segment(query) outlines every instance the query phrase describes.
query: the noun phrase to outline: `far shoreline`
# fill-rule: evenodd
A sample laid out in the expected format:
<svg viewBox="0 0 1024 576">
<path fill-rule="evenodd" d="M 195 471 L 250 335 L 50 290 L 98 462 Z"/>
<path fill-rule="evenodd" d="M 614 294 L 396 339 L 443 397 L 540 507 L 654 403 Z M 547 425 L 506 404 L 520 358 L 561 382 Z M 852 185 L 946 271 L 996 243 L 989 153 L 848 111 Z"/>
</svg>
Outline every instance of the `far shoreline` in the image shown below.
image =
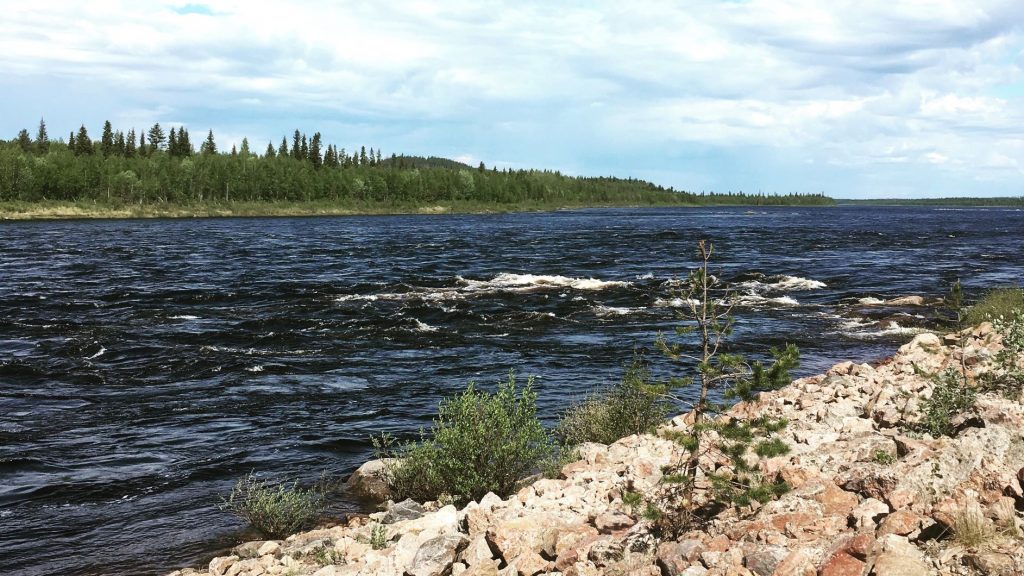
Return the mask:
<svg viewBox="0 0 1024 576">
<path fill-rule="evenodd" d="M 454 204 L 427 206 L 380 206 L 346 207 L 319 202 L 307 203 L 253 203 L 245 202 L 196 206 L 170 204 L 112 205 L 61 202 L 19 203 L 0 203 L 0 221 L 14 222 L 89 220 L 125 220 L 220 218 L 277 218 L 300 217 L 439 215 L 483 215 L 597 209 L 717 208 L 728 207 L 741 209 L 802 207 L 833 208 L 832 205 L 771 204 L 694 204 L 690 203 L 668 204 L 611 204 L 545 205 L 522 204 L 506 205 Z"/>
</svg>

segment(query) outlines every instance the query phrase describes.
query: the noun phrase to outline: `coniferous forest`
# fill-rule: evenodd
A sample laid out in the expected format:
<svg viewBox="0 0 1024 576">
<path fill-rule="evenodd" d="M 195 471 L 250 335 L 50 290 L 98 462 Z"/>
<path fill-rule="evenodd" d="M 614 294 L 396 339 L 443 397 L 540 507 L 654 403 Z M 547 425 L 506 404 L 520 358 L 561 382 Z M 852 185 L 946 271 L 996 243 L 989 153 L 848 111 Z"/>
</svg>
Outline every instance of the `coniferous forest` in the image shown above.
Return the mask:
<svg viewBox="0 0 1024 576">
<path fill-rule="evenodd" d="M 0 204 L 8 215 L 42 206 L 77 206 L 83 214 L 124 207 L 142 215 L 239 214 L 508 210 L 593 206 L 728 205 L 830 205 L 834 202 L 823 194 L 751 195 L 740 193 L 694 193 L 675 190 L 640 180 L 609 177 L 572 177 L 554 171 L 497 169 L 483 164 L 472 166 L 442 158 L 385 154 L 378 148 L 362 146 L 346 149 L 324 141 L 319 131 L 310 136 L 299 131 L 255 150 L 247 139 L 227 150 L 219 146 L 212 130 L 195 138 L 184 125 L 166 128 L 157 123 L 147 130 L 117 129 L 105 121 L 97 141 L 84 125 L 58 138 L 50 135 L 42 119 L 34 135 L 24 128 L 12 141 L 0 141 Z"/>
</svg>

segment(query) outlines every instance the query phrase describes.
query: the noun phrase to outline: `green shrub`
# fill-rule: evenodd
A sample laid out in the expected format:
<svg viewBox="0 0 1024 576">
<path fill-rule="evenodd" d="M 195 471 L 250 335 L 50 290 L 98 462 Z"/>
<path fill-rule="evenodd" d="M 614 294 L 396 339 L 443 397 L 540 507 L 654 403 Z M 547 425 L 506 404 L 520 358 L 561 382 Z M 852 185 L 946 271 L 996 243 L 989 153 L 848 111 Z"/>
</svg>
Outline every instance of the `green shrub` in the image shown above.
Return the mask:
<svg viewBox="0 0 1024 576">
<path fill-rule="evenodd" d="M 629 435 L 655 432 L 656 428 L 665 421 L 673 406 L 666 396 L 667 388 L 664 384 L 652 384 L 646 362 L 642 354 L 635 354 L 620 383 L 604 391 L 594 394 L 582 402 L 569 408 L 562 416 L 555 430 L 555 434 L 563 444 L 572 446 L 587 442 L 609 444 Z"/>
<path fill-rule="evenodd" d="M 995 329 L 1001 335 L 1003 348 L 995 356 L 994 367 L 981 375 L 980 382 L 984 390 L 1001 393 L 1008 398 L 1018 400 L 1024 392 L 1024 369 L 1021 364 L 1024 359 L 1024 309 L 1020 309 L 1007 316 L 997 318 L 995 322 Z"/>
<path fill-rule="evenodd" d="M 897 459 L 895 455 L 890 452 L 883 450 L 878 450 L 873 454 L 873 459 L 876 463 L 884 465 L 890 465 L 894 463 Z"/>
<path fill-rule="evenodd" d="M 561 477 L 561 472 L 565 465 L 576 461 L 580 459 L 579 451 L 576 446 L 562 445 L 556 447 L 549 456 L 542 460 L 540 464 L 540 471 L 545 478 L 552 479 L 556 479 Z"/>
<path fill-rule="evenodd" d="M 251 473 L 237 482 L 226 499 L 222 499 L 220 508 L 231 512 L 244 519 L 266 535 L 275 538 L 283 538 L 299 531 L 321 517 L 327 505 L 327 495 L 322 483 L 306 489 L 299 488 L 296 482 L 275 484 L 259 480 Z"/>
<path fill-rule="evenodd" d="M 542 462 L 553 454 L 555 444 L 536 416 L 536 395 L 531 377 L 522 391 L 518 390 L 514 373 L 510 371 L 507 382 L 499 386 L 493 394 L 478 390 L 472 382 L 463 393 L 441 401 L 438 414 L 429 433 L 421 432 L 420 441 L 396 445 L 387 435 L 375 440 L 380 457 L 398 457 L 395 464 L 385 469 L 385 476 L 397 499 L 410 498 L 419 501 L 435 500 L 443 495 L 451 497 L 457 503 L 478 499 L 490 491 L 504 497 L 511 493 L 517 480 L 539 469 Z"/>
<path fill-rule="evenodd" d="M 976 325 L 986 321 L 993 322 L 1000 318 L 1010 318 L 1016 311 L 1024 311 L 1024 289 L 1016 288 L 1003 288 L 994 290 L 985 295 L 982 299 L 969 308 L 966 314 L 966 325 Z"/>
<path fill-rule="evenodd" d="M 377 523 L 371 530 L 370 543 L 372 550 L 381 550 L 387 547 L 389 540 L 386 527 L 382 524 Z"/>
<path fill-rule="evenodd" d="M 931 397 L 922 401 L 920 408 L 921 418 L 919 426 L 922 431 L 927 432 L 934 437 L 945 436 L 951 436 L 955 431 L 952 422 L 954 418 L 970 409 L 975 405 L 976 393 L 974 389 L 968 385 L 964 377 L 957 369 L 948 368 L 941 373 L 933 376 L 933 387 Z"/>
</svg>

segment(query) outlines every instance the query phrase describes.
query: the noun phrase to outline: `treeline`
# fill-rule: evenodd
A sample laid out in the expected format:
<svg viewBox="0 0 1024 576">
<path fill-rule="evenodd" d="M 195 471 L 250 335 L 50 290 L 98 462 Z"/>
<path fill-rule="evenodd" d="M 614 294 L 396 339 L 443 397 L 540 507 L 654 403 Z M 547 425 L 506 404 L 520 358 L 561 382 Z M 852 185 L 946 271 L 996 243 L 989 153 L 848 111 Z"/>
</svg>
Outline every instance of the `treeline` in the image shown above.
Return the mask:
<svg viewBox="0 0 1024 576">
<path fill-rule="evenodd" d="M 240 202 L 327 202 L 345 207 L 420 206 L 440 204 L 518 206 L 659 205 L 714 204 L 759 205 L 787 204 L 824 205 L 833 201 L 821 194 L 757 195 L 682 192 L 634 179 L 598 177 L 572 177 L 549 171 L 487 168 L 482 161 L 476 168 L 444 158 L 397 155 L 384 156 L 380 149 L 361 147 L 350 151 L 325 142 L 318 131 L 310 137 L 298 130 L 275 145 L 269 142 L 262 154 L 251 151 L 248 139 L 226 151 L 219 148 L 211 129 L 196 149 L 189 131 L 185 126 L 164 127 L 157 123 L 145 131 L 115 129 L 108 120 L 103 126 L 100 139 L 94 141 L 85 126 L 58 140 L 50 140 L 44 120 L 33 137 L 25 128 L 11 141 L 0 141 L 0 202 L 87 202 L 111 204 L 166 204 L 187 205 Z"/>
<path fill-rule="evenodd" d="M 966 207 L 1024 207 L 1024 196 L 1019 197 L 983 197 L 979 198 L 965 197 L 906 199 L 875 199 L 853 200 L 845 199 L 836 202 L 843 205 L 876 205 L 899 206 L 937 206 Z"/>
</svg>

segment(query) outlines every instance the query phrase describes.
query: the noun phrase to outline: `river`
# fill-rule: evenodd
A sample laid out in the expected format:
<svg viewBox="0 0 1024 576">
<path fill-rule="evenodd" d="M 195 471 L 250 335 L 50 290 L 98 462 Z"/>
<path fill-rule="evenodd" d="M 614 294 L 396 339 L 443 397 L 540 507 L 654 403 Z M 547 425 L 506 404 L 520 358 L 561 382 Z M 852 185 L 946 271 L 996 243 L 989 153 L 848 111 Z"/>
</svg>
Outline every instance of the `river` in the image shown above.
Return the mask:
<svg viewBox="0 0 1024 576">
<path fill-rule="evenodd" d="M 1024 272 L 1024 212 L 1019 210 L 872 207 L 615 209 L 493 215 L 0 222 L 0 572 L 7 574 L 155 574 L 203 562 L 245 536 L 243 523 L 215 507 L 236 479 L 251 471 L 272 478 L 312 481 L 324 472 L 342 478 L 371 455 L 369 435 L 387 431 L 407 437 L 429 422 L 440 398 L 462 389 L 471 379 L 492 386 L 513 367 L 522 375 L 536 375 L 541 416 L 549 425 L 571 401 L 618 378 L 635 347 L 651 348 L 656 334 L 674 326 L 677 281 L 695 263 L 695 241 L 707 237 L 715 243 L 714 272 L 739 295 L 734 348 L 761 357 L 770 347 L 792 341 L 803 353 L 799 374 L 816 373 L 840 360 L 877 361 L 934 321 L 931 308 L 879 306 L 877 301 L 910 294 L 938 297 L 959 277 L 970 295 L 995 285 L 1020 285 Z M 654 374 L 664 377 L 676 369 L 652 354 Z M 338 493 L 334 511 L 357 510 L 358 504 Z"/>
</svg>

